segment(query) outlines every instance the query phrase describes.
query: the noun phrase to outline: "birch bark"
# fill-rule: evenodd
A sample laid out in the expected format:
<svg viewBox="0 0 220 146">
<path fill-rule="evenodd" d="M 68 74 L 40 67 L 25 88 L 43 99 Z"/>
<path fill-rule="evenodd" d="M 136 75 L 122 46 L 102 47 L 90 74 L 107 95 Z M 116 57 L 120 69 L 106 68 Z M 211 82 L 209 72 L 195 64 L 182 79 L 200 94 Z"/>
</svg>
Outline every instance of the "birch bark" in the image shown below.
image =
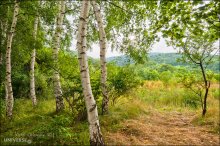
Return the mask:
<svg viewBox="0 0 220 146">
<path fill-rule="evenodd" d="M 104 143 L 103 141 L 99 123 L 97 107 L 95 100 L 93 96 L 90 81 L 90 77 L 89 73 L 88 62 L 86 52 L 86 41 L 87 29 L 88 17 L 90 6 L 90 1 L 82 1 L 82 5 L 81 9 L 79 25 L 78 30 L 77 42 L 78 58 L 80 66 L 80 72 L 82 85 L 84 97 L 86 105 L 88 120 L 89 125 L 90 141 L 90 145 L 104 145 Z"/>
<path fill-rule="evenodd" d="M 62 95 L 62 91 L 61 87 L 59 71 L 58 62 L 58 54 L 60 47 L 60 39 L 62 30 L 62 26 L 65 12 L 65 0 L 61 0 L 63 1 L 59 1 L 59 5 L 58 6 L 59 12 L 57 17 L 56 26 L 54 41 L 53 46 L 53 50 L 54 68 L 54 73 L 53 77 L 54 87 L 54 92 L 56 100 L 56 111 L 59 112 L 63 110 L 64 108 L 64 101 Z"/>
<path fill-rule="evenodd" d="M 94 0 L 95 1 L 91 1 L 95 15 L 98 24 L 99 30 L 99 35 L 100 51 L 100 55 L 101 73 L 101 86 L 103 98 L 102 103 L 102 114 L 108 113 L 108 101 L 109 101 L 107 89 L 107 85 L 106 83 L 107 79 L 107 75 L 106 58 L 106 36 L 104 28 L 101 14 L 98 3 Z"/>
<path fill-rule="evenodd" d="M 16 25 L 17 24 L 17 20 L 19 9 L 19 2 L 16 0 L 15 0 L 14 11 L 14 12 L 12 20 L 12 24 L 10 29 L 10 33 L 9 31 L 7 40 L 6 57 L 6 80 L 7 92 L 6 107 L 6 115 L 10 118 L 12 118 L 12 114 L 14 101 L 13 94 L 12 86 L 11 75 L 11 48 L 14 34 Z"/>
<path fill-rule="evenodd" d="M 2 48 L 4 44 L 3 37 L 4 39 L 3 35 L 4 37 L 3 24 L 3 23 L 0 19 L 0 36 L 1 34 L 0 39 L 0 71 L 2 68 L 1 64 L 2 66 L 3 62 L 2 49 Z M 1 78 L 0 77 L 0 82 L 2 77 L 1 76 L 0 74 L 0 76 Z"/>
<path fill-rule="evenodd" d="M 36 55 L 35 42 L 34 44 L 34 50 L 33 48 L 31 56 L 30 71 L 30 93 L 32 101 L 33 106 L 36 106 L 37 104 L 35 89 L 35 73 L 34 75 L 35 71 L 35 61 Z M 36 41 L 37 32 L 38 28 L 38 22 L 39 20 L 38 15 L 35 19 L 34 26 L 34 30 L 33 35 L 34 41 Z"/>
<path fill-rule="evenodd" d="M 5 59 L 6 56 L 3 56 L 3 49 L 7 44 L 7 39 L 6 41 L 7 35 L 8 23 L 8 19 L 4 20 L 6 21 L 2 20 L 2 22 L 0 19 L 1 25 L 1 36 L 0 41 L 1 39 L 0 56 L 0 70 L 4 68 L 3 67 Z M 3 82 L 3 76 L 4 75 L 0 74 L 0 83 L 3 83 L 5 87 L 5 99 L 7 104 L 8 94 L 6 80 L 6 75 Z M 9 7 L 8 5 L 7 11 L 9 11 Z M 8 14 L 7 16 L 8 12 L 6 15 L 8 18 Z"/>
</svg>

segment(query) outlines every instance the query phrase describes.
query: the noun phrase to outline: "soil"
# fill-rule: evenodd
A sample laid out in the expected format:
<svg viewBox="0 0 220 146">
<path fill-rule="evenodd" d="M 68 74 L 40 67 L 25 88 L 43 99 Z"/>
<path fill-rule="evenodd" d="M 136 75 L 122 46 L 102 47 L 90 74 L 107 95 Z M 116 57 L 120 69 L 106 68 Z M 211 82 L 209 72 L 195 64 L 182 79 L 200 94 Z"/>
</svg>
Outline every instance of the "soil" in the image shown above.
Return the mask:
<svg viewBox="0 0 220 146">
<path fill-rule="evenodd" d="M 127 120 L 122 123 L 122 127 L 115 132 L 111 132 L 105 133 L 105 143 L 108 145 L 202 145 L 206 146 L 213 145 L 220 145 L 219 140 L 219 134 L 211 132 L 207 126 L 196 126 L 191 123 L 195 116 L 196 115 L 191 113 L 169 112 L 152 112 L 148 115 L 142 116 L 131 120 Z"/>
</svg>

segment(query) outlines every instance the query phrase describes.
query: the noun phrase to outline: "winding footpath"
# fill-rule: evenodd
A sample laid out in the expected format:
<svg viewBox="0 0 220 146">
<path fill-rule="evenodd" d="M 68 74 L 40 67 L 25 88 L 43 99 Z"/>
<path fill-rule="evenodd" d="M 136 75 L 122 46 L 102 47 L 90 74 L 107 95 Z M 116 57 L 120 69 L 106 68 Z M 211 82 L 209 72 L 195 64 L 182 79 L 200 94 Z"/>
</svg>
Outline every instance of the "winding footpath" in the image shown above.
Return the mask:
<svg viewBox="0 0 220 146">
<path fill-rule="evenodd" d="M 182 113 L 176 112 L 164 112 L 162 113 L 154 111 L 148 115 L 142 116 L 138 118 L 130 120 L 127 120 L 122 123 L 122 127 L 117 130 L 117 132 L 111 132 L 113 133 L 108 132 L 105 139 L 107 145 L 202 145 L 206 146 L 213 145 L 220 145 L 219 140 L 219 134 L 211 132 L 207 126 L 196 126 L 191 123 L 195 115 L 191 114 Z"/>
</svg>

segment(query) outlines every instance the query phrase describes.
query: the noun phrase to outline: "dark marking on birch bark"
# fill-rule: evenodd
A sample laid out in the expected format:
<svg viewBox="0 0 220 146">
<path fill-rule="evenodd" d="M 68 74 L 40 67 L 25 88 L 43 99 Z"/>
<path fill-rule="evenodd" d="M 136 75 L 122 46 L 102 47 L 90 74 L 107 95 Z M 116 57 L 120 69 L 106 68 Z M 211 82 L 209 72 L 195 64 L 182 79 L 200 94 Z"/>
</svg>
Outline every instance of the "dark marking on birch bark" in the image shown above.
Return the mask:
<svg viewBox="0 0 220 146">
<path fill-rule="evenodd" d="M 89 112 L 91 112 L 96 108 L 96 104 L 92 105 L 92 108 L 90 108 Z"/>
</svg>

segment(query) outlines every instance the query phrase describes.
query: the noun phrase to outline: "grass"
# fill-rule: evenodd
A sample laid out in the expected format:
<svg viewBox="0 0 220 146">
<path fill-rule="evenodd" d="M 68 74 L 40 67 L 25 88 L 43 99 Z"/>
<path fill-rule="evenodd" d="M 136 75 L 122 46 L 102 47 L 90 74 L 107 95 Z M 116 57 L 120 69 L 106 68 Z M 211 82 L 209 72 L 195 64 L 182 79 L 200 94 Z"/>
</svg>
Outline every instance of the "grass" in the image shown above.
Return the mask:
<svg viewBox="0 0 220 146">
<path fill-rule="evenodd" d="M 61 144 L 59 145 L 68 144 L 68 145 L 75 144 L 86 144 L 83 138 L 89 135 L 87 134 L 88 128 L 86 122 L 75 125 L 73 119 L 72 120 L 70 114 L 67 110 L 57 115 L 54 113 L 55 109 L 55 100 L 49 99 L 39 102 L 37 107 L 33 108 L 30 100 L 26 99 L 18 99 L 15 103 L 15 107 L 13 120 L 9 121 L 5 118 L 1 118 L 1 143 L 5 137 L 9 138 L 18 136 L 23 138 L 24 137 L 31 141 L 32 144 L 41 144 L 45 145 L 50 144 Z M 19 142 L 15 144 L 23 145 L 28 143 L 24 142 Z M 77 134 L 76 135 L 75 130 L 82 131 Z M 8 141 L 6 144 L 11 145 Z"/>
<path fill-rule="evenodd" d="M 149 82 L 145 82 L 144 86 L 140 87 L 137 91 L 138 92 L 132 92 L 133 94 L 132 96 L 142 101 L 147 105 L 153 106 L 153 108 L 158 110 L 161 111 L 172 111 L 187 112 L 196 113 L 196 116 L 193 121 L 193 124 L 198 125 L 204 125 L 209 126 L 211 131 L 216 133 L 220 133 L 219 112 L 219 101 L 220 97 L 219 92 L 219 84 L 215 83 L 211 86 L 208 99 L 207 101 L 208 107 L 206 116 L 204 117 L 201 116 L 201 105 L 196 96 L 188 90 L 187 90 L 183 88 L 179 85 L 175 84 L 175 86 L 171 85 L 167 87 L 163 86 L 161 81 L 152 82 L 154 81 L 147 81 Z"/>
<path fill-rule="evenodd" d="M 24 145 L 28 144 L 37 145 L 89 145 L 89 140 L 88 125 L 86 121 L 82 122 L 75 122 L 70 112 L 67 107 L 64 112 L 57 115 L 54 113 L 55 109 L 55 99 L 50 99 L 40 100 L 37 107 L 32 108 L 32 102 L 28 99 L 18 99 L 15 101 L 14 112 L 14 116 L 12 121 L 8 121 L 4 116 L 1 119 L 1 145 L 13 145 L 11 144 Z M 148 116 L 153 109 L 163 113 L 165 111 L 167 112 L 172 111 L 196 113 L 196 115 L 192 122 L 194 125 L 208 126 L 211 132 L 219 133 L 219 95 L 216 88 L 213 87 L 210 91 L 210 95 L 208 99 L 208 111 L 206 117 L 202 119 L 200 106 L 196 106 L 185 103 L 186 99 L 190 99 L 192 95 L 178 85 L 172 86 L 173 85 L 163 86 L 162 82 L 156 81 L 149 81 L 142 86 L 137 88 L 122 96 L 114 106 L 110 106 L 109 115 L 100 116 L 100 122 L 103 134 L 104 136 L 109 132 L 115 132 L 122 127 L 123 122 L 129 119 L 135 119 L 142 115 Z M 19 139 L 11 139 L 8 143 L 6 138 L 21 138 Z M 11 141 L 13 140 L 18 142 Z"/>
</svg>

